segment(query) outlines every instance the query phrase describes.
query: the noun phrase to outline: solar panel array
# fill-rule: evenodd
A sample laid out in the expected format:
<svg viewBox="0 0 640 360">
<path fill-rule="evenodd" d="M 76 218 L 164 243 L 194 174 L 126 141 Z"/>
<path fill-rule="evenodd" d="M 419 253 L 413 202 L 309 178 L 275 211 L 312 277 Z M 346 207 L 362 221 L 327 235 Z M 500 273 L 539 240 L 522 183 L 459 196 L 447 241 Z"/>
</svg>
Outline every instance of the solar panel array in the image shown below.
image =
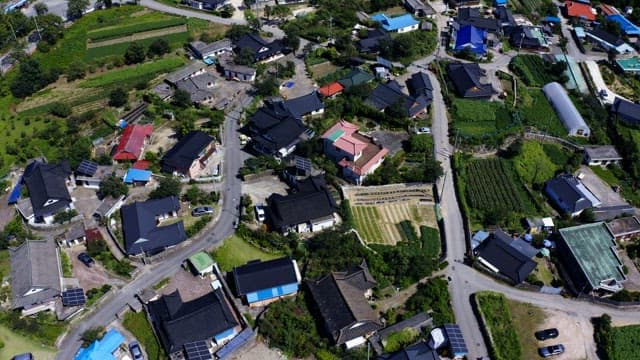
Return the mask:
<svg viewBox="0 0 640 360">
<path fill-rule="evenodd" d="M 198 341 L 184 344 L 184 348 L 186 353 L 187 360 L 213 360 L 212 356 L 209 351 L 208 347 L 205 341 Z"/>
<path fill-rule="evenodd" d="M 451 350 L 454 355 L 460 354 L 464 354 L 469 353 L 460 329 L 457 324 L 445 324 L 444 326 L 446 334 L 448 338 Z"/>
<path fill-rule="evenodd" d="M 88 176 L 92 176 L 96 173 L 98 165 L 95 163 L 87 160 L 83 160 L 79 165 L 77 169 L 77 172 L 81 173 Z"/>
<path fill-rule="evenodd" d="M 75 306 L 84 305 L 86 302 L 85 294 L 82 288 L 75 288 L 63 292 L 62 295 L 63 306 Z"/>
</svg>

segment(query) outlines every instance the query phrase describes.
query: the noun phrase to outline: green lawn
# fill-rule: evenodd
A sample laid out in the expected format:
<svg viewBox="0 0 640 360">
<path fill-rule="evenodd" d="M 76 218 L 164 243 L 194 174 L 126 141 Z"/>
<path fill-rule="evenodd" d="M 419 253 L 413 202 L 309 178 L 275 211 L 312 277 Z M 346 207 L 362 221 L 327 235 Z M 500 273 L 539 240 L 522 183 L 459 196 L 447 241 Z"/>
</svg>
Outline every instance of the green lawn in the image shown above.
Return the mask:
<svg viewBox="0 0 640 360">
<path fill-rule="evenodd" d="M 136 312 L 128 312 L 125 316 L 123 323 L 124 327 L 134 335 L 146 352 L 148 360 L 159 360 L 168 359 L 163 349 L 162 349 L 155 335 L 151 325 L 148 321 L 144 312 L 134 313 Z"/>
<path fill-rule="evenodd" d="M 222 246 L 214 250 L 212 254 L 222 271 L 230 271 L 234 267 L 245 264 L 251 260 L 259 259 L 264 261 L 274 259 L 280 257 L 280 254 L 267 253 L 253 246 L 234 234 L 225 240 Z"/>
<path fill-rule="evenodd" d="M 150 61 L 145 63 L 123 68 L 105 73 L 85 80 L 79 86 L 83 88 L 102 87 L 111 86 L 117 84 L 124 87 L 123 83 L 128 84 L 136 83 L 142 80 L 150 80 L 159 74 L 169 72 L 185 64 L 186 60 L 181 57 L 170 57 L 155 61 Z"/>
<path fill-rule="evenodd" d="M 601 179 L 609 185 L 612 186 L 620 185 L 621 181 L 617 178 L 613 172 L 608 169 L 604 167 L 598 166 L 590 166 L 591 170 Z"/>
<path fill-rule="evenodd" d="M 0 349 L 0 359 L 9 359 L 13 356 L 20 353 L 29 352 L 33 354 L 35 359 L 42 360 L 51 360 L 55 359 L 56 349 L 43 346 L 31 340 L 13 332 L 5 326 L 0 325 L 0 340 L 4 343 L 4 347 Z"/>
<path fill-rule="evenodd" d="M 491 336 L 492 341 L 491 348 L 491 354 L 493 359 L 500 360 L 510 360 L 523 358 L 518 332 L 512 320 L 506 297 L 502 294 L 488 291 L 484 291 L 475 294 L 475 298 L 479 311 L 485 321 L 486 330 Z"/>
</svg>

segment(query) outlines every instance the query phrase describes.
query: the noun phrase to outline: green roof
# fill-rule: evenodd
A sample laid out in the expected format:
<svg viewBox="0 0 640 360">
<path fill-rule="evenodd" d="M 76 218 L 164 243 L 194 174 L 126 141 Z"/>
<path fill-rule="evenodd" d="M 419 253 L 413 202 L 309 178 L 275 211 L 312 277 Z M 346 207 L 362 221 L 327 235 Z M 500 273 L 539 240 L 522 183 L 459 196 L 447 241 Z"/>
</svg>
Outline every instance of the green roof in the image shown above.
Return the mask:
<svg viewBox="0 0 640 360">
<path fill-rule="evenodd" d="M 331 142 L 334 142 L 341 137 L 344 133 L 344 131 L 340 129 L 337 129 L 329 135 L 328 138 Z"/>
<path fill-rule="evenodd" d="M 214 264 L 214 262 L 210 255 L 202 251 L 201 251 L 189 257 L 189 260 L 198 272 L 201 272 L 205 270 Z"/>
<path fill-rule="evenodd" d="M 616 61 L 619 65 L 624 71 L 640 71 L 640 58 L 638 57 L 631 57 L 633 58 L 621 59 L 616 59 Z"/>
<path fill-rule="evenodd" d="M 346 88 L 348 88 L 352 86 L 361 84 L 366 83 L 371 81 L 375 78 L 373 75 L 358 68 L 350 70 L 352 71 L 343 79 L 337 81 Z"/>
<path fill-rule="evenodd" d="M 617 254 L 616 244 L 613 236 L 608 229 L 603 221 L 597 223 L 589 224 L 560 229 L 560 234 L 588 280 L 592 288 L 596 289 L 600 287 L 602 281 L 612 279 L 623 282 L 626 278 L 622 270 L 622 263 Z"/>
</svg>

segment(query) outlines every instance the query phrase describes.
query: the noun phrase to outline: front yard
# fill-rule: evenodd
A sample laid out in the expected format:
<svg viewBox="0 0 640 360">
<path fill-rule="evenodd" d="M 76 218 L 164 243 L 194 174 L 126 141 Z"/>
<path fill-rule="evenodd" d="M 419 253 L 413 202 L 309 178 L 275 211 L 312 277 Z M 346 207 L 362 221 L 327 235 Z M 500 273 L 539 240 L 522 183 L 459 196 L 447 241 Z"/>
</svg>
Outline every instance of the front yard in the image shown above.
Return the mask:
<svg viewBox="0 0 640 360">
<path fill-rule="evenodd" d="M 245 264 L 251 260 L 259 259 L 264 261 L 274 259 L 279 257 L 279 254 L 269 253 L 263 251 L 251 245 L 236 235 L 233 235 L 224 241 L 223 245 L 212 252 L 213 257 L 222 271 L 224 272 L 231 271 L 235 267 Z"/>
</svg>

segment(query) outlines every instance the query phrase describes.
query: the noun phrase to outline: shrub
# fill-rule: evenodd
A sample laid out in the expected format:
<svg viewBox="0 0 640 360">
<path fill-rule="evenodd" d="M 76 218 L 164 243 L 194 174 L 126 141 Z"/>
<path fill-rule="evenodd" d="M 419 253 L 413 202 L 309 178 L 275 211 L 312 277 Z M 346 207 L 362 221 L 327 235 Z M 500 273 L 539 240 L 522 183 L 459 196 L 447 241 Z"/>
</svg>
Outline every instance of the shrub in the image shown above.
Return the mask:
<svg viewBox="0 0 640 360">
<path fill-rule="evenodd" d="M 72 111 L 71 107 L 68 105 L 64 103 L 60 102 L 57 102 L 53 103 L 49 111 L 53 115 L 63 118 L 65 118 L 71 115 Z"/>
</svg>

